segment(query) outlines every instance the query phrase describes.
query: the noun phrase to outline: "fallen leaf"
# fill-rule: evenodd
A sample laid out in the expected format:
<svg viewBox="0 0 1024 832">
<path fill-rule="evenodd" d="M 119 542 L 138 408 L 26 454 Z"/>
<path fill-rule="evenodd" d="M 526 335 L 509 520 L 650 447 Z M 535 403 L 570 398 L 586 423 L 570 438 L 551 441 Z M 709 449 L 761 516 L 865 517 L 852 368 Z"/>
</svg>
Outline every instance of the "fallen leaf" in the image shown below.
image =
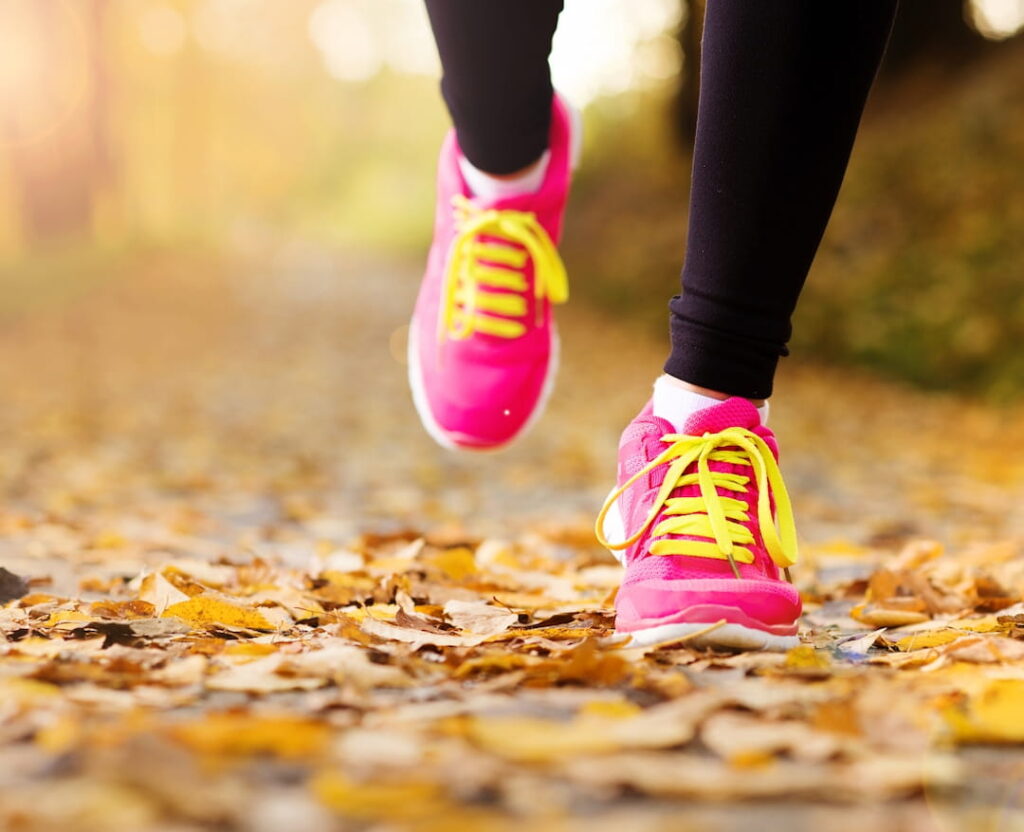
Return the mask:
<svg viewBox="0 0 1024 832">
<path fill-rule="evenodd" d="M 412 780 L 389 783 L 354 782 L 339 772 L 327 771 L 317 775 L 310 784 L 311 790 L 324 805 L 345 816 L 363 820 L 399 821 L 436 816 L 445 817 L 450 815 L 448 804 L 444 799 L 440 788 L 434 783 Z"/>
<path fill-rule="evenodd" d="M 209 595 L 201 595 L 170 605 L 162 612 L 162 617 L 179 618 L 198 628 L 203 628 L 220 625 L 256 630 L 269 630 L 274 629 L 269 621 L 258 611 L 246 608 Z"/>
<path fill-rule="evenodd" d="M 444 606 L 444 616 L 453 624 L 465 632 L 486 636 L 493 636 L 503 632 L 518 622 L 518 616 L 503 607 L 496 607 L 484 601 L 470 601 L 450 600 Z"/>
<path fill-rule="evenodd" d="M 991 680 L 979 695 L 971 697 L 962 705 L 951 705 L 944 710 L 943 714 L 956 739 L 963 742 L 1024 743 L 1024 679 Z"/>
<path fill-rule="evenodd" d="M 798 760 L 809 762 L 822 762 L 837 756 L 848 744 L 838 735 L 817 730 L 804 722 L 795 720 L 778 721 L 765 719 L 759 716 L 726 711 L 709 716 L 701 726 L 700 735 L 704 744 L 726 761 L 768 757 L 784 754 Z"/>
<path fill-rule="evenodd" d="M 5 604 L 13 600 L 19 599 L 28 594 L 29 590 L 29 585 L 27 581 L 21 577 L 16 575 L 3 567 L 0 567 L 0 604 Z"/>
<path fill-rule="evenodd" d="M 142 577 L 138 595 L 139 600 L 148 602 L 154 606 L 155 610 L 156 617 L 161 617 L 169 606 L 188 601 L 190 596 L 179 590 L 159 572 L 152 572 Z"/>
<path fill-rule="evenodd" d="M 575 717 L 565 721 L 519 717 L 471 717 L 454 723 L 451 730 L 467 737 L 476 745 L 498 755 L 521 762 L 541 763 L 564 758 L 609 753 L 626 749 L 653 748 L 669 748 L 687 743 L 694 735 L 699 721 L 722 702 L 722 696 L 712 692 L 694 692 L 678 700 L 637 712 L 636 706 L 602 705 L 582 709 Z"/>
<path fill-rule="evenodd" d="M 429 632 L 417 629 L 403 627 L 378 620 L 372 617 L 367 617 L 359 625 L 363 631 L 380 639 L 403 642 L 412 645 L 414 650 L 424 646 L 450 646 L 470 647 L 483 643 L 487 637 L 478 635 L 460 635 Z"/>
<path fill-rule="evenodd" d="M 166 733 L 175 740 L 203 754 L 236 756 L 269 755 L 287 759 L 306 760 L 319 754 L 325 749 L 331 734 L 329 726 L 321 722 L 288 714 L 275 715 L 221 712 L 214 712 L 197 719 L 168 727 Z"/>
</svg>

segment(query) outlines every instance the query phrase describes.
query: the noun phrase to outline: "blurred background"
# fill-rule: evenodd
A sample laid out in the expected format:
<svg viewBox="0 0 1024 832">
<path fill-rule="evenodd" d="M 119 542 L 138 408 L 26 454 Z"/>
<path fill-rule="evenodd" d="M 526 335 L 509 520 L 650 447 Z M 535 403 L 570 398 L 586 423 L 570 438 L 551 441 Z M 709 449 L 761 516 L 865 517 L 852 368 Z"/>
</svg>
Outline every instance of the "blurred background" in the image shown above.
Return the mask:
<svg viewBox="0 0 1024 832">
<path fill-rule="evenodd" d="M 449 123 L 438 90 L 438 62 L 421 0 L 0 0 L 0 591 L 34 597 L 6 604 L 0 685 L 0 826 L 9 829 L 145 829 L 218 828 L 284 829 L 331 829 L 302 795 L 305 765 L 334 766 L 343 746 L 271 760 L 265 750 L 294 730 L 277 715 L 315 715 L 347 734 L 338 772 L 374 773 L 382 760 L 419 767 L 414 779 L 367 795 L 339 780 L 367 829 L 380 805 L 414 800 L 447 819 L 424 764 L 457 749 L 455 706 L 476 682 L 446 688 L 429 648 L 417 660 L 422 685 L 396 688 L 377 660 L 338 664 L 339 690 L 291 691 L 289 680 L 261 669 L 254 695 L 225 683 L 199 706 L 191 697 L 216 639 L 154 635 L 187 658 L 173 669 L 126 638 L 133 575 L 160 566 L 214 585 L 239 580 L 249 602 L 303 609 L 307 587 L 337 589 L 336 605 L 426 584 L 410 553 L 422 535 L 441 548 L 453 600 L 477 585 L 533 610 L 611 589 L 620 574 L 593 540 L 592 523 L 613 479 L 618 434 L 648 395 L 667 348 L 667 305 L 682 266 L 704 0 L 567 0 L 551 63 L 557 86 L 585 110 L 585 147 L 563 241 L 574 301 L 559 313 L 563 367 L 550 408 L 536 431 L 502 455 L 455 455 L 436 446 L 421 428 L 408 394 L 403 343 L 432 228 L 436 152 Z M 941 549 L 917 544 L 898 562 L 890 556 L 910 541 L 937 540 L 952 553 L 898 588 L 907 611 L 970 592 L 979 609 L 999 610 L 1016 596 L 1024 534 L 1024 136 L 1024 0 L 906 0 L 832 221 L 799 311 L 792 357 L 783 362 L 771 413 L 799 523 L 802 559 L 794 578 L 811 604 L 842 596 L 815 623 L 820 632 L 863 591 L 875 566 L 922 563 Z M 859 779 L 901 791 L 924 771 L 951 772 L 944 753 L 926 756 L 924 722 L 887 710 L 891 692 L 847 674 L 853 651 L 834 661 L 839 699 L 790 706 L 742 676 L 753 663 L 715 671 L 785 720 L 800 714 L 837 736 Z M 766 828 L 841 829 L 937 829 L 945 789 L 916 804 L 814 805 L 804 824 L 785 801 L 712 807 L 686 828 L 748 828 L 755 812 Z M 987 696 L 1019 668 L 973 672 L 949 653 L 898 667 L 948 667 L 948 697 L 929 671 L 906 702 L 931 701 L 980 736 L 1019 700 Z M 271 716 L 235 761 L 195 770 L 151 728 L 162 708 L 177 732 L 207 707 Z M 589 804 L 524 755 L 538 775 L 501 776 L 508 789 L 469 784 L 474 829 L 500 799 L 560 828 L 562 806 L 582 811 L 588 831 L 600 820 Z M 963 761 L 973 783 L 962 795 L 969 817 L 1013 818 L 1021 780 L 1017 758 L 984 746 Z M 543 701 L 567 717 L 582 689 L 542 690 L 517 662 L 477 686 L 489 700 L 524 684 L 525 711 L 538 726 Z M 802 782 L 761 751 L 733 755 L 737 776 L 762 783 Z M 666 799 L 647 814 L 609 816 L 607 828 L 679 828 L 679 805 Z M 587 647 L 549 679 L 576 684 L 619 671 Z M 826 653 L 805 649 L 778 680 L 788 688 L 818 689 Z M 645 673 L 641 705 L 688 690 Z M 755 733 L 804 764 L 781 721 Z M 253 669 L 275 659 L 238 641 L 229 651 Z M 893 757 L 869 756 L 852 744 L 860 731 Z M 212 723 L 213 748 L 239 733 L 233 722 Z M 378 701 L 411 711 L 367 711 L 374 685 L 389 687 Z M 362 551 L 393 553 L 362 578 Z M 706 778 L 711 794 L 732 794 L 722 773 Z M 625 811 L 646 811 L 641 791 L 629 791 Z M 905 581 L 903 571 L 878 573 L 881 587 Z M 617 794 L 601 779 L 587 795 Z M 886 705 L 855 710 L 845 697 Z M 280 658 L 300 645 L 285 634 Z"/>
<path fill-rule="evenodd" d="M 429 240 L 435 152 L 448 122 L 437 91 L 438 63 L 423 8 L 414 0 L 5 0 L 0 5 L 0 310 L 8 323 L 36 304 L 82 293 L 138 257 L 271 261 L 282 252 L 380 254 L 417 265 Z M 833 363 L 858 365 L 928 388 L 955 389 L 997 400 L 1016 397 L 1024 371 L 1024 89 L 1024 0 L 906 0 L 842 196 L 799 313 L 793 354 Z M 587 147 L 567 230 L 566 255 L 577 298 L 619 312 L 660 337 L 683 254 L 690 141 L 695 111 L 702 0 L 568 0 L 552 58 L 556 85 L 587 110 Z"/>
</svg>

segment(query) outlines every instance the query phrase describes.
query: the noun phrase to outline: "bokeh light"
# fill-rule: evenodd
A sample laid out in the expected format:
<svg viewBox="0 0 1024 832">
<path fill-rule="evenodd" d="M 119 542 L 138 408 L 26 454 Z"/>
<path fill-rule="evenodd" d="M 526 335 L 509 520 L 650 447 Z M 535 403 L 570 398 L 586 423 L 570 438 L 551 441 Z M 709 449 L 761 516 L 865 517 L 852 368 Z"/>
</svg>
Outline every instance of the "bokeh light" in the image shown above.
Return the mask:
<svg viewBox="0 0 1024 832">
<path fill-rule="evenodd" d="M 185 42 L 187 34 L 186 23 L 180 12 L 172 6 L 165 3 L 153 3 L 146 8 L 137 20 L 140 39 L 148 51 L 158 56 L 171 56 L 180 51 Z"/>
<path fill-rule="evenodd" d="M 44 12 L 30 0 L 4 0 L 0 5 L 0 114 L 4 126 L 0 143 L 13 144 L 35 141 L 59 128 L 88 91 L 89 62 L 81 20 L 75 7 L 66 1 L 46 4 Z"/>
<path fill-rule="evenodd" d="M 648 82 L 670 77 L 678 71 L 681 61 L 676 41 L 667 34 L 680 23 L 680 6 L 677 0 L 635 0 L 629 4 L 616 0 L 567 0 L 555 37 L 551 63 L 555 85 L 574 101 L 584 105 L 600 96 L 620 93 Z M 385 68 L 407 74 L 437 75 L 440 68 L 423 3 L 404 0 L 323 0 L 311 11 L 308 35 L 321 53 L 324 66 L 331 76 L 346 82 L 363 82 L 373 77 Z"/>
</svg>

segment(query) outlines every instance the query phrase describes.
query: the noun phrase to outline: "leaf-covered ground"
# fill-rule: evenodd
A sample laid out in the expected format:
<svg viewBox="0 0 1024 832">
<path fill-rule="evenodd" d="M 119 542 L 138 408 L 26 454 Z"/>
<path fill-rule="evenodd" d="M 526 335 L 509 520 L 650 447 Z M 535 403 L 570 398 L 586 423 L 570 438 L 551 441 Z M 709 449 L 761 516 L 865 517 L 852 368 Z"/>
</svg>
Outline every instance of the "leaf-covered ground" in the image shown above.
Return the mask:
<svg viewBox="0 0 1024 832">
<path fill-rule="evenodd" d="M 0 817 L 3 828 L 100 830 L 547 829 L 1024 829 L 1024 546 L 1024 413 L 911 394 L 841 373 L 790 366 L 781 380 L 772 412 L 802 531 L 804 561 L 795 575 L 807 603 L 802 646 L 786 654 L 716 654 L 677 644 L 643 651 L 614 642 L 611 602 L 620 570 L 593 542 L 589 524 L 610 483 L 617 432 L 644 400 L 662 348 L 575 307 L 564 317 L 565 367 L 551 411 L 534 435 L 508 454 L 463 459 L 435 449 L 421 433 L 404 388 L 403 323 L 418 278 L 408 267 L 338 258 L 294 242 L 232 266 L 200 257 L 150 257 L 123 263 L 94 286 L 11 301 L 0 336 L 0 489 L 0 597 Z"/>
</svg>

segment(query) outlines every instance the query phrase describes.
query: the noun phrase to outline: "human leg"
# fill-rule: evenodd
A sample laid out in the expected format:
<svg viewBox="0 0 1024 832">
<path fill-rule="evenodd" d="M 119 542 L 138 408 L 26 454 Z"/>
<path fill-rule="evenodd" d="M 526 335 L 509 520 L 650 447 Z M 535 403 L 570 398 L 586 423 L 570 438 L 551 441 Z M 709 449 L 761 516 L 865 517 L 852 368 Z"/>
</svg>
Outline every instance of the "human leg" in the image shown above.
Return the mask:
<svg viewBox="0 0 1024 832">
<path fill-rule="evenodd" d="M 665 372 L 692 385 L 760 400 L 771 395 L 775 368 L 791 334 L 790 319 L 831 212 L 846 169 L 863 108 L 891 29 L 897 0 L 774 0 L 764 3 L 741 0 L 716 0 L 708 4 L 703 43 L 700 101 L 694 156 L 687 251 L 682 279 L 684 292 L 671 301 L 672 352 L 665 366 Z"/>
<path fill-rule="evenodd" d="M 547 148 L 551 119 L 553 90 L 548 61 L 552 39 L 563 3 L 559 0 L 425 0 L 443 68 L 442 93 L 456 129 L 461 151 L 476 168 L 498 176 L 515 173 L 537 161 Z"/>
<path fill-rule="evenodd" d="M 427 0 L 444 67 L 443 91 L 456 125 L 442 147 L 438 173 L 438 200 L 433 244 L 410 327 L 409 374 L 414 403 L 427 431 L 444 447 L 491 451 L 509 444 L 536 422 L 552 389 L 559 356 L 552 306 L 568 300 L 568 281 L 556 249 L 580 130 L 565 102 L 552 93 L 547 56 L 561 3 L 553 0 Z"/>
<path fill-rule="evenodd" d="M 627 571 L 617 598 L 617 630 L 644 644 L 684 637 L 703 644 L 742 648 L 784 649 L 795 645 L 801 598 L 783 574 L 798 556 L 790 503 L 779 471 L 777 440 L 754 405 L 771 395 L 774 371 L 790 334 L 790 317 L 839 190 L 865 101 L 891 26 L 896 0 L 770 0 L 714 0 L 708 4 L 683 295 L 672 300 L 672 352 L 651 401 L 625 431 L 620 445 L 618 481 L 598 519 L 598 534 L 622 560 Z"/>
</svg>

